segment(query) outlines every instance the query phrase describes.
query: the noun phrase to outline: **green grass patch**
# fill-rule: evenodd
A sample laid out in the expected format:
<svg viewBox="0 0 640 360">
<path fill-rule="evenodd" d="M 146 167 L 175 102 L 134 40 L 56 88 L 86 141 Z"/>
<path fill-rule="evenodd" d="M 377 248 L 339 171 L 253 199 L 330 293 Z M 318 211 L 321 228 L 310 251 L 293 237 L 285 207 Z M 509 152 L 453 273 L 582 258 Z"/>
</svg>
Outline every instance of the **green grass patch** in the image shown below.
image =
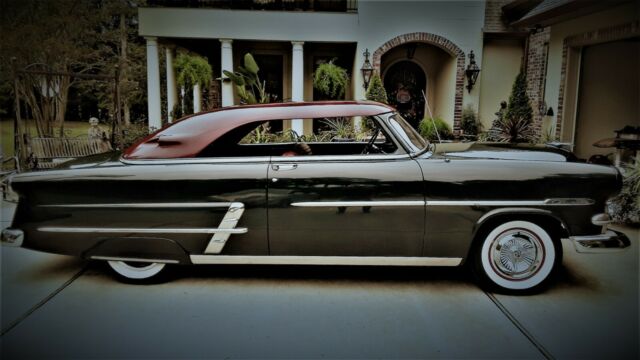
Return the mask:
<svg viewBox="0 0 640 360">
<path fill-rule="evenodd" d="M 0 137 L 2 154 L 5 159 L 14 156 L 14 119 L 2 119 L 0 122 Z M 90 124 L 85 121 L 65 121 L 65 137 L 71 138 L 87 136 L 87 134 Z M 35 122 L 36 121 L 30 120 L 27 123 L 30 134 L 35 137 L 37 133 Z M 108 127 L 104 124 L 100 124 L 101 128 L 107 131 Z M 56 133 L 58 133 L 58 129 L 56 129 Z"/>
</svg>

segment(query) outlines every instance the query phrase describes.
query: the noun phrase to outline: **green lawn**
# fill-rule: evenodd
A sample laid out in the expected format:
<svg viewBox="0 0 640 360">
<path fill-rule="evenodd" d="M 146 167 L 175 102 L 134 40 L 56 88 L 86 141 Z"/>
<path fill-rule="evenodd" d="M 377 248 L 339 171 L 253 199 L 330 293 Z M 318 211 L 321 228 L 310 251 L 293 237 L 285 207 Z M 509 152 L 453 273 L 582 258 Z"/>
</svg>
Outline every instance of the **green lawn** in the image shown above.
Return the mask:
<svg viewBox="0 0 640 360">
<path fill-rule="evenodd" d="M 2 119 L 0 122 L 0 132 L 1 148 L 3 157 L 6 158 L 10 157 L 14 155 L 14 123 L 13 119 Z M 88 128 L 90 127 L 88 121 L 65 121 L 65 137 L 72 137 L 86 136 Z M 32 136 L 36 136 L 37 134 L 35 123 L 34 121 L 28 121 L 28 125 Z M 104 129 L 108 128 L 103 124 L 99 124 Z M 56 136 L 58 130 L 56 128 Z"/>
</svg>

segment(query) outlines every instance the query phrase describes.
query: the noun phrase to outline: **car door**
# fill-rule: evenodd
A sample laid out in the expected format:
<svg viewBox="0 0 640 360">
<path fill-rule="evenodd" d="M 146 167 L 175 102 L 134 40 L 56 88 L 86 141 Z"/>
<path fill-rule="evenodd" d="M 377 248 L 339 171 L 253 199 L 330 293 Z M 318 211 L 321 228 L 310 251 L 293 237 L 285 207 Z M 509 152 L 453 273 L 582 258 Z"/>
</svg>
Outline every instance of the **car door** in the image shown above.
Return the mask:
<svg viewBox="0 0 640 360">
<path fill-rule="evenodd" d="M 348 256 L 420 256 L 422 252 L 424 232 L 425 211 L 421 170 L 418 164 L 407 155 L 375 155 L 272 157 L 268 172 L 268 215 L 270 255 Z"/>
</svg>

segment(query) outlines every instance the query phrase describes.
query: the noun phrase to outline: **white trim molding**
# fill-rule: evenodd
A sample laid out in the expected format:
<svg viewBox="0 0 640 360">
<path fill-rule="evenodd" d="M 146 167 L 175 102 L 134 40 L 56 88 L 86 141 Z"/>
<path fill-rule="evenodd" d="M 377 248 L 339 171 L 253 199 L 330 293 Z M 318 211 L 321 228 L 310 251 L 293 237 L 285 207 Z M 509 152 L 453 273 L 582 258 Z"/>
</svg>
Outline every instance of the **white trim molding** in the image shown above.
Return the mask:
<svg viewBox="0 0 640 360">
<path fill-rule="evenodd" d="M 435 257 L 395 257 L 373 256 L 278 256 L 274 255 L 260 256 L 222 255 L 191 255 L 190 258 L 193 264 L 239 264 L 274 265 L 343 265 L 366 266 L 457 266 L 461 264 L 463 258 Z"/>
</svg>

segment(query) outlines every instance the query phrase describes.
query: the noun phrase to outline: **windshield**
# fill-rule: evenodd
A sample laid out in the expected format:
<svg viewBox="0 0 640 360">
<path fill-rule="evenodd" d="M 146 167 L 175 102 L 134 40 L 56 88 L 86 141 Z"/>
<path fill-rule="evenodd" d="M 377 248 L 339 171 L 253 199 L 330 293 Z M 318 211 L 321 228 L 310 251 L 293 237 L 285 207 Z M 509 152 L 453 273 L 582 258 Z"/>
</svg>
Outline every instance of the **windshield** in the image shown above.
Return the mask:
<svg viewBox="0 0 640 360">
<path fill-rule="evenodd" d="M 423 150 L 428 146 L 428 142 L 409 124 L 400 115 L 396 113 L 392 113 L 388 119 L 388 123 L 390 124 L 394 131 L 406 144 L 412 148 L 411 152 L 418 152 Z"/>
</svg>

